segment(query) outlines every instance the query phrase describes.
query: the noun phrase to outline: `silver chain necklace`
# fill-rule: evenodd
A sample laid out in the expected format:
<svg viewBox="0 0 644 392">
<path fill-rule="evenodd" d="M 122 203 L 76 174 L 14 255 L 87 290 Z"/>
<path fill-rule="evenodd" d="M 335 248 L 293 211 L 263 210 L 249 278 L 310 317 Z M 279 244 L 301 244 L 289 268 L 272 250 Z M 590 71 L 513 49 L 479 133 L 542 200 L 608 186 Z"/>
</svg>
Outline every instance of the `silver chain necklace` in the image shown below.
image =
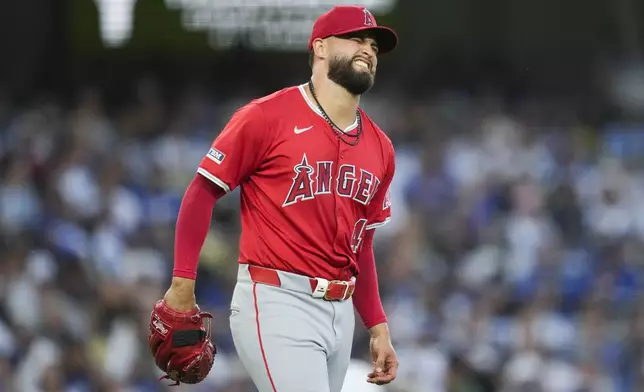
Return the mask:
<svg viewBox="0 0 644 392">
<path fill-rule="evenodd" d="M 331 120 L 322 107 L 317 98 L 313 84 L 311 79 L 308 83 L 312 95 L 316 103 L 318 108 L 329 125 L 336 131 L 336 135 L 345 143 L 351 146 L 357 145 L 360 139 L 360 136 L 362 132 L 362 123 L 360 114 L 358 109 L 356 112 L 356 116 L 358 124 L 358 129 L 355 135 L 348 135 Z M 343 136 L 347 136 L 355 139 L 352 141 L 348 141 L 343 138 Z"/>
</svg>

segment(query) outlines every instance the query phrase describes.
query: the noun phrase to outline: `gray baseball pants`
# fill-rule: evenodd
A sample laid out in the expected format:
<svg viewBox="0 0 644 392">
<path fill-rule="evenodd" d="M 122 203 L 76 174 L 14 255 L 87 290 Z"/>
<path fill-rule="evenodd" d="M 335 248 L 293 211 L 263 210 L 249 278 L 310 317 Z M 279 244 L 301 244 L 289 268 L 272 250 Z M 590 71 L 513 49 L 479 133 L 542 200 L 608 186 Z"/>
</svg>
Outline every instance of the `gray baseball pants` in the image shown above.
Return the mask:
<svg viewBox="0 0 644 392">
<path fill-rule="evenodd" d="M 252 282 L 248 266 L 240 263 L 237 282 L 231 303 L 230 325 L 235 346 L 241 361 L 259 392 L 341 392 L 348 367 L 352 348 L 355 319 L 352 300 L 338 301 L 328 301 L 313 297 L 309 277 L 278 271 L 280 286 Z"/>
</svg>

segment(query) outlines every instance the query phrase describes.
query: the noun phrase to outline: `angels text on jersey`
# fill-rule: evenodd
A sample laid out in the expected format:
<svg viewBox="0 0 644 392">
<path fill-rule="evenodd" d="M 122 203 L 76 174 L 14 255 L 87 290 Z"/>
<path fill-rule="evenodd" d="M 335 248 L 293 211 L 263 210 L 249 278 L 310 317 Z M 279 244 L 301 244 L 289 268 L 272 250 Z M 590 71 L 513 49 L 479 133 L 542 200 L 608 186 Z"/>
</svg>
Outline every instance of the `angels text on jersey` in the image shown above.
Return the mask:
<svg viewBox="0 0 644 392">
<path fill-rule="evenodd" d="M 369 171 L 359 168 L 352 164 L 341 164 L 338 168 L 333 168 L 335 161 L 324 161 L 310 162 L 304 153 L 302 159 L 293 169 L 295 174 L 282 207 L 290 206 L 303 201 L 311 200 L 320 195 L 329 195 L 335 192 L 338 196 L 352 199 L 364 205 L 368 204 L 376 193 L 381 183 L 380 179 Z"/>
</svg>

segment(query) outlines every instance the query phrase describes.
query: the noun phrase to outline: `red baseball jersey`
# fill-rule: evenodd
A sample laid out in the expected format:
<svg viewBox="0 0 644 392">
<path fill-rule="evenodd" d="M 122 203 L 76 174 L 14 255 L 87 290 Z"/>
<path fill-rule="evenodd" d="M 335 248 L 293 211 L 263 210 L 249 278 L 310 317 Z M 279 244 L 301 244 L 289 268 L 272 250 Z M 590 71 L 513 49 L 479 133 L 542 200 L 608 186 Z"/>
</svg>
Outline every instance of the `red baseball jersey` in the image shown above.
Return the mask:
<svg viewBox="0 0 644 392">
<path fill-rule="evenodd" d="M 346 280 L 359 273 L 356 258 L 366 231 L 385 224 L 391 217 L 389 189 L 394 173 L 394 148 L 389 138 L 361 111 L 362 133 L 358 144 L 352 147 L 339 139 L 337 131 L 331 128 L 317 107 L 307 96 L 302 86 L 293 86 L 252 101 L 235 112 L 199 165 L 198 172 L 228 192 L 240 186 L 242 234 L 241 232 L 239 262 L 252 264 L 315 277 Z M 358 120 L 344 132 L 356 132 Z"/>
</svg>

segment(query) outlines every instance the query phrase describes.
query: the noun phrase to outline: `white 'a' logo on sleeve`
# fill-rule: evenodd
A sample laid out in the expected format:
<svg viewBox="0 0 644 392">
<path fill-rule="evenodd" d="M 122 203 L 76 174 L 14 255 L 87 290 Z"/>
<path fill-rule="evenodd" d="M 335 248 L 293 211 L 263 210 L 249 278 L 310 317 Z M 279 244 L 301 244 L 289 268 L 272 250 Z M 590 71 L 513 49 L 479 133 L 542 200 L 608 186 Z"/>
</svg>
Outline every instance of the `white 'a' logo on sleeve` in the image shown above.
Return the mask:
<svg viewBox="0 0 644 392">
<path fill-rule="evenodd" d="M 385 196 L 382 209 L 385 210 L 391 207 L 391 201 L 390 192 L 390 188 L 389 188 L 386 193 Z"/>
</svg>

